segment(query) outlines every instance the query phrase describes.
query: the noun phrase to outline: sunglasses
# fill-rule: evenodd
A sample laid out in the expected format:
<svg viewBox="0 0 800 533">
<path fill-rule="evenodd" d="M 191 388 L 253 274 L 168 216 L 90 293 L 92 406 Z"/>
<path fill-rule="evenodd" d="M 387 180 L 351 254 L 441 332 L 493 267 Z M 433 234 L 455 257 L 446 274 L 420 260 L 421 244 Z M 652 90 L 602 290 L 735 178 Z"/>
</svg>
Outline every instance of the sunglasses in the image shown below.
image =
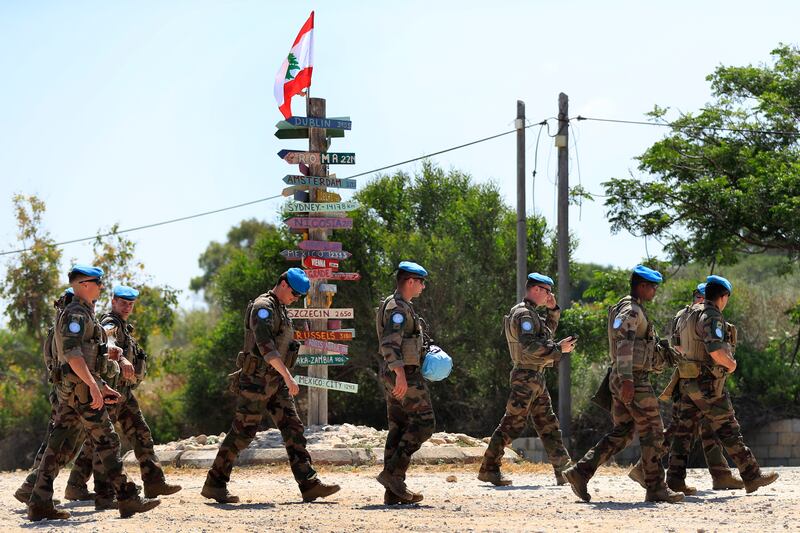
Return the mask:
<svg viewBox="0 0 800 533">
<path fill-rule="evenodd" d="M 291 294 L 295 297 L 299 297 L 303 296 L 303 294 L 298 292 L 293 289 L 291 289 Z"/>
<path fill-rule="evenodd" d="M 426 282 L 425 278 L 417 277 L 412 277 L 412 279 L 414 279 L 418 281 L 424 286 L 426 285 Z"/>
<path fill-rule="evenodd" d="M 102 280 L 98 279 L 88 279 L 90 280 L 85 280 L 78 282 L 81 283 L 93 283 L 99 286 L 103 286 L 104 284 Z"/>
<path fill-rule="evenodd" d="M 545 286 L 538 285 L 537 287 L 542 290 L 546 292 L 548 294 L 552 294 L 552 289 L 548 287 L 543 287 Z"/>
</svg>

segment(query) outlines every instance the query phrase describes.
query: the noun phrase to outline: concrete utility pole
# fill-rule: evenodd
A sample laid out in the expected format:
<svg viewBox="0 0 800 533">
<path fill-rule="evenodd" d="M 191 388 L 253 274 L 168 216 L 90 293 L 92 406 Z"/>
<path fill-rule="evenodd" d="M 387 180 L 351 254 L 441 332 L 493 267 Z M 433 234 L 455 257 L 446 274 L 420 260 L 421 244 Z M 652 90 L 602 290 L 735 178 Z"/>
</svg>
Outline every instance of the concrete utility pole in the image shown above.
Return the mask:
<svg viewBox="0 0 800 533">
<path fill-rule="evenodd" d="M 569 222 L 568 218 L 569 198 L 569 173 L 568 140 L 569 117 L 568 112 L 568 96 L 560 92 L 559 97 L 558 130 L 556 140 L 556 145 L 558 149 L 558 214 L 557 239 L 558 249 L 557 253 L 558 265 L 558 304 L 562 311 L 568 309 L 570 305 L 569 246 Z M 571 376 L 570 355 L 566 354 L 562 358 L 559 365 L 559 395 L 558 416 L 564 440 L 568 443 L 571 436 Z"/>
<path fill-rule="evenodd" d="M 525 295 L 525 289 L 527 274 L 527 239 L 525 193 L 525 105 L 523 101 L 517 100 L 517 117 L 515 121 L 515 127 L 517 131 L 516 143 L 517 161 L 517 237 L 516 241 L 517 269 L 516 285 L 517 291 L 517 301 L 522 301 Z"/>
<path fill-rule="evenodd" d="M 308 425 L 328 425 L 328 404 L 327 389 L 315 387 L 308 387 Z M 320 283 L 325 280 L 312 279 L 310 289 L 304 305 L 308 308 L 319 308 L 330 307 L 329 300 L 326 295 L 319 290 Z M 309 152 L 327 152 L 326 129 L 316 128 L 309 128 Z M 307 98 L 307 117 L 326 118 L 326 100 L 321 98 Z M 310 365 L 308 369 L 308 376 L 328 379 L 328 365 Z M 308 229 L 308 239 L 324 241 L 328 239 L 328 229 Z M 328 177 L 327 165 L 313 163 L 310 167 L 310 176 Z M 328 330 L 327 319 L 310 320 L 312 330 Z M 309 201 L 313 202 L 317 201 L 317 192 L 326 188 L 310 188 Z M 316 216 L 310 212 L 308 216 Z"/>
</svg>

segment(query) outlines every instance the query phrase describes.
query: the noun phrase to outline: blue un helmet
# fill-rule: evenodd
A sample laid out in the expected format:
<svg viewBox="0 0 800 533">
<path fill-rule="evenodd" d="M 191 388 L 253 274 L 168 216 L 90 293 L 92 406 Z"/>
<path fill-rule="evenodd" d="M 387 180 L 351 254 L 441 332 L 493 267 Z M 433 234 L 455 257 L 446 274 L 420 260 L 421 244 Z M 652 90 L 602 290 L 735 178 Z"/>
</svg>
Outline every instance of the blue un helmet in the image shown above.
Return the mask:
<svg viewBox="0 0 800 533">
<path fill-rule="evenodd" d="M 435 345 L 431 345 L 425 356 L 421 371 L 424 378 L 429 381 L 441 381 L 448 377 L 452 370 L 453 366 L 452 358 L 439 347 Z"/>
</svg>

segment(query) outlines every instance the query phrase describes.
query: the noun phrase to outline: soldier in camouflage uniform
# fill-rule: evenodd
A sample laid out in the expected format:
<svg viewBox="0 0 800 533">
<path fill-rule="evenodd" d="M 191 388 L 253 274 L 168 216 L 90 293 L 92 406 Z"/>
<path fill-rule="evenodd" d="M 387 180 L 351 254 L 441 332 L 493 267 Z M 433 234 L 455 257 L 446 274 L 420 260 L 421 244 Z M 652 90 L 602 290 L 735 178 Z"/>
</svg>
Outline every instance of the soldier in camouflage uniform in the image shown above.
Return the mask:
<svg viewBox="0 0 800 533">
<path fill-rule="evenodd" d="M 245 334 L 244 347 L 237 360 L 238 370 L 231 377 L 238 397 L 234 421 L 220 448 L 200 494 L 221 503 L 237 503 L 240 499 L 227 490 L 233 465 L 240 452 L 247 447 L 255 436 L 264 414 L 268 412 L 283 438 L 293 475 L 299 486 L 304 503 L 329 496 L 339 491 L 341 487 L 322 483 L 312 466 L 304 435 L 304 427 L 297 413 L 293 397 L 299 393 L 299 387 L 288 370 L 294 365 L 299 346 L 293 339 L 294 331 L 286 308 L 308 292 L 310 283 L 304 271 L 298 268 L 292 268 L 281 275 L 273 289 L 250 302 L 245 313 Z"/>
<path fill-rule="evenodd" d="M 634 431 L 639 434 L 646 487 L 646 501 L 662 501 L 673 503 L 683 500 L 683 494 L 674 492 L 666 486 L 661 459 L 664 454 L 663 435 L 664 430 L 657 399 L 649 380 L 649 373 L 663 370 L 669 355 L 655 337 L 654 329 L 645 312 L 643 303 L 652 300 L 662 279 L 661 273 L 640 265 L 633 270 L 631 278 L 631 294 L 623 298 L 608 311 L 608 332 L 612 367 L 610 385 L 613 400 L 612 416 L 615 427 L 606 435 L 573 466 L 565 471 L 564 475 L 576 495 L 587 502 L 591 499 L 587 489 L 587 484 L 599 466 L 624 449 L 633 439 Z"/>
<path fill-rule="evenodd" d="M 720 276 L 711 275 L 707 279 L 704 303 L 693 306 L 682 324 L 678 324 L 682 357 L 678 367 L 680 400 L 677 405 L 678 426 L 673 434 L 667 478 L 677 483 L 684 483 L 688 456 L 697 425 L 703 417 L 707 420 L 739 470 L 747 494 L 773 482 L 778 478 L 778 473 L 763 473 L 751 451 L 744 443 L 728 393 L 724 388 L 727 375 L 735 371 L 737 364 L 733 357 L 736 333 L 724 319 L 722 313 L 728 302 L 732 291 L 732 286 L 728 280 Z"/>
<path fill-rule="evenodd" d="M 384 453 L 384 467 L 377 479 L 385 488 L 384 502 L 388 505 L 417 503 L 423 500 L 423 495 L 409 490 L 405 484 L 406 473 L 411 461 L 411 457 L 434 432 L 435 418 L 429 392 L 421 372 L 425 346 L 424 321 L 416 313 L 411 303 L 412 299 L 418 297 L 424 289 L 427 272 L 421 265 L 408 261 L 402 261 L 397 268 L 395 293 L 383 300 L 376 313 L 376 325 L 380 353 L 383 359 L 380 370 L 383 381 L 387 406 L 388 432 Z"/>
<path fill-rule="evenodd" d="M 91 440 L 118 498 L 120 515 L 124 518 L 138 512 L 145 512 L 157 506 L 161 501 L 139 498 L 135 484 L 128 479 L 119 456 L 119 437 L 114 431 L 105 404 L 115 403 L 120 397 L 101 377 L 107 366 L 105 350 L 106 334 L 94 315 L 94 303 L 101 292 L 103 270 L 94 266 L 75 265 L 69 274 L 69 280 L 74 292 L 74 297 L 64 310 L 55 326 L 54 341 L 63 376 L 57 391 L 59 400 L 53 428 L 39 466 L 38 474 L 28 506 L 28 518 L 32 520 L 69 518 L 69 513 L 55 508 L 52 501 L 54 480 L 67 456 L 72 453 L 76 435 L 83 429 Z M 120 348 L 111 348 L 116 353 Z"/>
<path fill-rule="evenodd" d="M 732 473 L 724 454 L 722 445 L 707 420 L 703 418 L 698 429 L 703 452 L 708 469 L 712 477 L 712 490 L 727 490 L 744 488 L 744 483 Z M 673 435 L 679 424 L 678 413 L 678 403 L 680 396 L 677 386 L 679 378 L 679 373 L 676 367 L 669 384 L 659 397 L 660 401 L 673 401 L 672 418 L 669 426 L 665 432 L 665 443 L 668 451 L 671 444 Z M 702 304 L 704 300 L 706 283 L 700 283 L 693 292 L 693 302 L 679 311 L 673 319 L 668 332 L 670 345 L 677 351 L 681 352 L 680 337 L 677 333 L 677 324 L 682 321 L 693 305 Z M 641 459 L 629 472 L 628 476 L 646 489 Z M 696 489 L 681 483 L 671 483 L 668 475 L 667 480 L 667 485 L 675 491 L 675 486 L 683 485 L 685 495 L 691 495 L 696 493 Z"/>
<path fill-rule="evenodd" d="M 109 347 L 118 346 L 123 352 L 117 359 L 121 372 L 111 384 L 122 396 L 119 402 L 108 409 L 112 421 L 133 447 L 135 457 L 139 462 L 145 496 L 149 498 L 172 494 L 181 490 L 180 486 L 166 483 L 163 470 L 155 454 L 152 436 L 133 391 L 143 380 L 146 374 L 146 355 L 132 335 L 133 326 L 127 322 L 140 292 L 135 289 L 121 285 L 114 288 L 111 313 L 102 317 L 100 321 L 107 334 Z M 87 441 L 71 472 L 67 487 L 69 500 L 69 491 L 76 493 L 88 492 L 87 483 L 93 468 L 100 460 L 93 452 L 91 442 Z M 113 489 L 102 474 L 94 476 L 97 495 L 95 505 L 98 510 L 116 507 Z"/>
<path fill-rule="evenodd" d="M 502 473 L 500 469 L 505 447 L 521 434 L 525 427 L 527 415 L 531 416 L 536 431 L 541 439 L 555 472 L 558 485 L 564 484 L 562 473 L 570 464 L 570 457 L 563 443 L 559 422 L 553 411 L 551 399 L 545 383 L 545 369 L 558 363 L 562 355 L 573 351 L 576 341 L 569 337 L 556 343 L 552 340 L 560 317 L 560 310 L 552 293 L 553 279 L 535 272 L 528 275 L 525 299 L 513 307 L 504 320 L 504 331 L 514 366 L 510 376 L 511 392 L 503 418 L 491 437 L 480 468 L 478 479 L 499 486 L 511 485 L 513 481 Z M 538 315 L 537 307 L 547 307 L 547 317 Z"/>
</svg>

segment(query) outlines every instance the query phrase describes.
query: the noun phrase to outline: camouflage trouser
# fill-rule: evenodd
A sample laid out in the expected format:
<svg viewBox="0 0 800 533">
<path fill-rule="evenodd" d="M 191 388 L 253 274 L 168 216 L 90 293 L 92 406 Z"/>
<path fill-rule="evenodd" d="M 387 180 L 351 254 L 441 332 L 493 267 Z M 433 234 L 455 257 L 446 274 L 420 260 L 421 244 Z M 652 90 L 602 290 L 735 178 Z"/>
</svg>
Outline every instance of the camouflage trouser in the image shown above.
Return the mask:
<svg viewBox="0 0 800 533">
<path fill-rule="evenodd" d="M 727 461 L 724 455 L 722 445 L 707 420 L 704 417 L 696 427 L 702 446 L 703 452 L 709 472 L 714 478 L 722 476 L 731 472 Z M 673 437 L 677 429 L 681 423 L 679 416 L 678 401 L 675 401 L 672 411 L 672 418 L 669 426 L 666 430 L 664 440 L 667 451 L 669 454 Z M 690 450 L 694 445 L 694 436 L 693 441 L 690 445 Z"/>
<path fill-rule="evenodd" d="M 530 415 L 533 425 L 543 444 L 551 464 L 558 469 L 567 465 L 571 459 L 563 443 L 559 422 L 553 411 L 551 399 L 546 386 L 544 372 L 528 369 L 513 369 L 510 376 L 511 391 L 503 418 L 491 437 L 481 465 L 480 471 L 499 471 L 505 447 L 521 434 L 526 425 L 526 419 Z"/>
<path fill-rule="evenodd" d="M 747 481 L 757 478 L 761 470 L 751 451 L 744 443 L 740 428 L 727 392 L 723 390 L 725 377 L 719 378 L 704 374 L 695 379 L 681 379 L 679 383 L 681 396 L 677 407 L 679 424 L 673 435 L 669 463 L 668 475 L 670 479 L 685 480 L 688 457 L 691 447 L 692 437 L 701 418 L 705 418 L 738 468 L 743 480 Z"/>
<path fill-rule="evenodd" d="M 45 504 L 52 501 L 53 491 L 53 483 L 61 468 L 69 459 L 73 451 L 75 441 L 83 430 L 88 436 L 100 458 L 104 471 L 108 477 L 119 499 L 126 499 L 136 494 L 136 486 L 127 479 L 119 454 L 120 440 L 114 429 L 106 409 L 94 410 L 90 408 L 91 400 L 86 384 L 79 384 L 71 391 L 66 392 L 60 397 L 53 428 L 44 454 L 39 465 L 37 477 L 30 503 Z"/>
<path fill-rule="evenodd" d="M 137 400 L 131 390 L 123 392 L 124 401 L 109 408 L 109 412 L 112 420 L 122 436 L 132 445 L 135 456 L 140 466 L 142 480 L 146 484 L 159 482 L 165 480 L 162 468 L 158 461 L 154 451 L 154 443 L 150 429 L 145 420 Z M 93 452 L 91 442 L 87 440 L 70 474 L 69 483 L 82 487 L 86 485 L 93 471 L 102 473 L 100 460 Z M 98 495 L 108 495 L 114 494 L 104 475 L 95 474 L 95 490 Z"/>
<path fill-rule="evenodd" d="M 645 484 L 651 490 L 665 487 L 664 472 L 661 461 L 665 451 L 663 425 L 656 396 L 646 374 L 636 373 L 634 377 L 634 399 L 628 406 L 620 400 L 621 380 L 613 375 L 610 384 L 613 400 L 612 410 L 613 428 L 577 463 L 576 468 L 586 479 L 591 478 L 599 467 L 629 445 L 633 439 L 634 431 L 638 433 L 642 452 L 642 460 L 645 476 Z"/>
<path fill-rule="evenodd" d="M 435 417 L 428 389 L 418 366 L 404 366 L 408 388 L 404 397 L 398 401 L 391 393 L 395 385 L 396 374 L 393 369 L 383 368 L 383 380 L 387 405 L 388 433 L 384 453 L 384 468 L 389 472 L 404 478 L 413 454 L 431 437 L 435 429 Z"/>
<path fill-rule="evenodd" d="M 317 475 L 311 464 L 311 458 L 306 449 L 306 440 L 304 436 L 304 427 L 297 413 L 294 401 L 281 377 L 275 376 L 268 381 L 263 393 L 250 390 L 240 390 L 233 424 L 221 445 L 211 468 L 208 473 L 206 484 L 217 487 L 224 487 L 230 480 L 230 475 L 235 461 L 241 451 L 246 449 L 255 436 L 265 412 L 269 413 L 275 425 L 281 433 L 294 477 L 300 487 L 301 491 L 318 483 Z"/>
</svg>

